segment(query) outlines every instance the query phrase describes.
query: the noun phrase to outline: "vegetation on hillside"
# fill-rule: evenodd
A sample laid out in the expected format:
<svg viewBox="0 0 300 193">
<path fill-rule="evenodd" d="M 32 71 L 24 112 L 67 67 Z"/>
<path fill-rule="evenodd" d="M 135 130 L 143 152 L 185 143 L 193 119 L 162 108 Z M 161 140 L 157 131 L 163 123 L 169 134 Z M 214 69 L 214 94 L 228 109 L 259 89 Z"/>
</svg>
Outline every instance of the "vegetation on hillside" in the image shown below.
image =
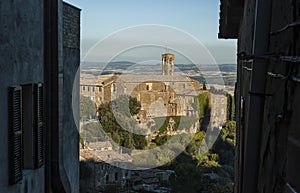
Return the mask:
<svg viewBox="0 0 300 193">
<path fill-rule="evenodd" d="M 109 136 L 113 141 L 122 146 L 131 149 L 143 149 L 147 144 L 147 142 L 144 135 L 140 135 L 136 134 L 140 129 L 136 121 L 131 116 L 136 114 L 140 111 L 141 105 L 139 101 L 135 98 L 123 95 L 117 99 L 108 103 L 101 104 L 98 109 L 98 117 L 100 122 L 103 129 Z"/>
<path fill-rule="evenodd" d="M 80 117 L 91 117 L 96 115 L 96 106 L 94 102 L 88 97 L 81 95 L 80 98 Z"/>
<path fill-rule="evenodd" d="M 152 164 L 166 163 L 161 168 L 174 170 L 176 172 L 170 176 L 170 185 L 172 192 L 179 193 L 183 193 L 187 192 L 191 193 L 205 191 L 224 193 L 229 193 L 233 192 L 234 173 L 234 161 L 236 141 L 236 125 L 234 121 L 234 102 L 232 96 L 227 95 L 228 104 L 227 121 L 211 149 L 207 149 L 208 144 L 212 143 L 210 137 L 201 129 L 194 134 L 183 134 L 172 136 L 167 135 L 170 120 L 172 119 L 174 126 L 173 130 L 176 131 L 185 128 L 189 128 L 196 121 L 203 121 L 210 112 L 209 99 L 209 92 L 204 92 L 198 96 L 195 104 L 197 109 L 199 109 L 199 116 L 200 120 L 195 120 L 194 118 L 180 117 L 169 117 L 153 118 L 157 126 L 152 129 L 158 132 L 158 134 L 149 146 L 144 135 L 138 135 L 136 132 L 142 130 L 138 126 L 137 122 L 133 117 L 139 113 L 141 106 L 140 102 L 135 98 L 127 96 L 123 96 L 111 102 L 103 104 L 98 108 L 99 122 L 89 122 L 83 126 L 82 136 L 91 141 L 104 140 L 105 132 L 115 142 L 122 146 L 132 149 L 152 149 L 153 151 L 148 151 L 151 155 L 132 156 L 135 163 Z M 171 140 L 172 144 L 167 147 L 162 146 Z M 182 152 L 174 159 L 173 159 L 178 152 Z M 103 130 L 99 129 L 100 123 Z"/>
<path fill-rule="evenodd" d="M 235 119 L 235 108 L 234 97 L 231 95 L 227 93 L 226 92 L 227 102 L 227 120 L 232 121 L 236 120 Z"/>
<path fill-rule="evenodd" d="M 207 92 L 205 92 L 201 94 L 198 97 L 198 103 L 199 107 L 198 109 L 199 117 L 202 118 L 206 115 L 206 113 L 209 108 L 209 93 Z"/>
<path fill-rule="evenodd" d="M 201 144 L 205 143 L 205 133 L 201 132 L 197 133 L 187 148 L 186 151 L 179 155 L 172 164 L 172 168 L 175 172 L 170 179 L 170 184 L 173 191 L 177 193 L 182 193 L 186 192 L 193 193 L 204 191 L 210 191 L 224 193 L 233 193 L 234 171 L 235 144 L 236 140 L 235 132 L 236 126 L 234 121 L 229 121 L 221 131 L 214 146 L 207 153 L 202 153 L 198 150 L 201 148 Z"/>
</svg>

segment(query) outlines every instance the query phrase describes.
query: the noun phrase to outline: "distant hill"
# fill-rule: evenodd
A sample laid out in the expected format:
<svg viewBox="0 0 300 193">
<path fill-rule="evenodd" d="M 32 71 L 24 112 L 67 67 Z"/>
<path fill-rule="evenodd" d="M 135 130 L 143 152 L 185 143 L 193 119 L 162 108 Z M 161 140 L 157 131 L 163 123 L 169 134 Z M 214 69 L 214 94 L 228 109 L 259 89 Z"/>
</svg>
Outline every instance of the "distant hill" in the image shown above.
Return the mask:
<svg viewBox="0 0 300 193">
<path fill-rule="evenodd" d="M 133 62 L 127 61 L 114 61 L 116 62 L 111 62 L 107 64 L 103 62 L 83 62 L 81 65 L 81 73 L 92 74 L 96 76 L 106 74 L 122 73 L 145 74 L 160 74 L 161 70 L 161 64 L 137 64 Z M 234 85 L 236 81 L 236 77 L 237 65 L 235 64 L 222 64 L 214 65 L 206 64 L 198 66 L 194 64 L 175 64 L 175 72 L 180 72 L 185 74 L 188 76 L 201 82 L 205 82 L 204 77 L 203 79 L 203 74 L 207 73 L 211 76 L 205 78 L 209 78 L 211 83 L 215 78 L 212 72 L 221 72 L 226 85 Z"/>
<path fill-rule="evenodd" d="M 193 71 L 198 72 L 199 70 L 208 71 L 214 71 L 216 70 L 216 66 L 215 65 L 207 64 L 199 65 L 199 67 L 194 64 L 175 64 L 175 66 L 179 68 L 181 71 L 190 70 L 188 71 L 195 70 Z M 237 70 L 237 65 L 235 64 L 218 64 L 219 70 L 222 72 L 236 72 Z M 200 67 L 201 69 L 198 68 Z"/>
<path fill-rule="evenodd" d="M 218 65 L 221 71 L 224 72 L 237 72 L 237 64 L 220 64 Z"/>
<path fill-rule="evenodd" d="M 81 68 L 84 69 L 98 68 L 100 70 L 104 70 L 102 69 L 109 70 L 126 70 L 131 67 L 135 65 L 137 66 L 134 67 L 134 68 L 146 66 L 145 64 L 141 65 L 140 64 L 136 65 L 137 64 L 136 63 L 128 61 L 118 61 L 114 62 L 107 63 L 101 62 L 84 62 L 81 64 Z M 219 70 L 223 72 L 236 72 L 237 70 L 237 65 L 235 64 L 218 64 Z M 194 64 L 175 64 L 175 67 L 179 68 L 182 71 L 186 71 L 186 70 L 198 72 L 199 68 Z M 215 65 L 205 64 L 204 65 L 200 65 L 201 69 L 201 70 L 208 71 L 215 70 Z M 161 64 L 157 64 L 153 65 L 152 63 L 153 66 L 159 65 Z"/>
</svg>

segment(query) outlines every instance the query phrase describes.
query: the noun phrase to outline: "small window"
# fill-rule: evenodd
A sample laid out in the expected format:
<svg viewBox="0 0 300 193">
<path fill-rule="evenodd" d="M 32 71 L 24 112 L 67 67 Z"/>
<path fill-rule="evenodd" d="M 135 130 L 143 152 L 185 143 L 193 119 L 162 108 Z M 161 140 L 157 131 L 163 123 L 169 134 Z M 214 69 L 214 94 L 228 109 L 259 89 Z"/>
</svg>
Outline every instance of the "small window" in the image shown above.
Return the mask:
<svg viewBox="0 0 300 193">
<path fill-rule="evenodd" d="M 146 85 L 146 90 L 149 91 L 150 90 L 150 86 L 148 85 Z"/>
<path fill-rule="evenodd" d="M 118 179 L 118 172 L 116 172 L 115 175 L 115 180 L 117 183 Z"/>
<path fill-rule="evenodd" d="M 85 86 L 84 87 L 83 85 L 82 90 L 85 91 Z"/>
<path fill-rule="evenodd" d="M 112 91 L 115 92 L 116 92 L 116 85 L 114 84 L 112 84 Z"/>
</svg>

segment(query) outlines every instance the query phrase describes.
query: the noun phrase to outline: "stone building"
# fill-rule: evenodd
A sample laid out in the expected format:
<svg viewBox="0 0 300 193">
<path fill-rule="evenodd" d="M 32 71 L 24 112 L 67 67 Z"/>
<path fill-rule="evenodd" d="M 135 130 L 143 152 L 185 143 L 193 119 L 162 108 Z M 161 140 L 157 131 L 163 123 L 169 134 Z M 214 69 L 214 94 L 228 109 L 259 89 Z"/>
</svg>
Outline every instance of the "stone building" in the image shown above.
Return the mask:
<svg viewBox="0 0 300 193">
<path fill-rule="evenodd" d="M 90 97 L 98 106 L 103 103 L 109 102 L 117 98 L 122 95 L 129 95 L 136 98 L 141 102 L 141 111 L 140 115 L 145 118 L 150 116 L 152 117 L 175 116 L 197 116 L 197 111 L 193 106 L 195 99 L 201 91 L 202 86 L 198 81 L 190 79 L 191 78 L 178 74 L 174 74 L 174 55 L 169 53 L 162 55 L 162 74 L 143 75 L 135 74 L 107 75 L 100 76 L 96 78 L 92 78 L 82 77 L 81 80 L 80 91 L 82 95 Z"/>
<path fill-rule="evenodd" d="M 92 75 L 84 74 L 82 74 L 80 78 L 80 95 L 87 97 L 88 97 L 98 106 L 103 103 L 111 101 L 111 94 L 115 89 L 115 85 L 113 85 L 114 81 L 115 81 L 117 76 L 115 75 L 103 75 L 96 77 Z"/>
<path fill-rule="evenodd" d="M 216 94 L 210 93 L 210 105 L 211 109 L 210 116 L 210 123 L 212 128 L 220 128 L 224 124 L 227 119 L 227 97 L 224 95 L 220 94 Z"/>
<path fill-rule="evenodd" d="M 103 87 L 101 83 L 97 81 L 97 80 L 94 76 L 90 75 L 81 75 L 80 80 L 80 95 L 88 97 L 93 101 L 96 103 L 100 103 L 103 99 L 103 94 L 102 89 Z M 100 97 L 98 98 L 94 97 L 96 96 Z"/>
<path fill-rule="evenodd" d="M 1 25 L 0 32 L 0 76 L 1 80 L 0 89 L 0 104 L 1 108 L 0 115 L 0 192 L 11 193 L 51 193 L 79 193 L 79 176 L 78 147 L 79 139 L 76 124 L 78 124 L 72 115 L 79 116 L 79 109 L 72 108 L 72 96 L 74 106 L 79 106 L 79 90 L 75 88 L 80 85 L 76 75 L 80 61 L 80 9 L 59 0 L 37 0 L 21 1 L 1 0 L 0 7 L 0 21 Z"/>
<path fill-rule="evenodd" d="M 174 56 L 175 58 L 174 54 L 168 53 L 162 55 L 162 75 L 174 75 Z"/>
<path fill-rule="evenodd" d="M 93 143 L 91 142 L 88 144 L 87 145 L 89 150 L 100 151 L 108 151 L 112 150 L 113 146 L 112 146 L 111 142 L 107 141 L 100 141 L 96 142 Z"/>
<path fill-rule="evenodd" d="M 105 191 L 110 186 L 116 187 L 121 190 L 126 188 L 125 185 L 131 177 L 132 173 L 132 170 L 128 170 L 124 168 L 129 168 L 129 163 L 127 158 L 125 154 L 119 154 L 110 150 L 96 150 L 92 151 L 87 149 L 80 149 L 80 162 L 82 170 L 81 175 L 81 186 L 80 188 L 81 192 L 87 192 L 89 191 L 94 192 L 98 192 Z M 110 160 L 107 159 L 107 152 L 110 156 Z M 84 173 L 90 171 L 86 176 Z"/>
<path fill-rule="evenodd" d="M 300 121 L 299 117 L 300 111 L 300 65 L 300 47 L 299 34 L 300 2 L 296 0 L 221 0 L 220 27 L 219 38 L 231 38 L 238 39 L 238 73 L 236 93 L 237 137 L 236 180 L 236 193 L 281 193 L 300 192 L 300 167 L 299 163 L 300 157 Z"/>
<path fill-rule="evenodd" d="M 123 94 L 132 96 L 136 98 L 141 102 L 141 114 L 145 116 L 157 117 L 172 116 L 197 116 L 197 109 L 193 109 L 193 103 L 195 103 L 195 99 L 198 95 L 197 89 L 194 87 L 193 80 L 187 77 L 179 75 L 153 75 L 149 76 L 141 75 L 120 75 L 113 84 L 116 89 L 112 89 L 112 93 L 111 98 L 114 99 Z"/>
</svg>

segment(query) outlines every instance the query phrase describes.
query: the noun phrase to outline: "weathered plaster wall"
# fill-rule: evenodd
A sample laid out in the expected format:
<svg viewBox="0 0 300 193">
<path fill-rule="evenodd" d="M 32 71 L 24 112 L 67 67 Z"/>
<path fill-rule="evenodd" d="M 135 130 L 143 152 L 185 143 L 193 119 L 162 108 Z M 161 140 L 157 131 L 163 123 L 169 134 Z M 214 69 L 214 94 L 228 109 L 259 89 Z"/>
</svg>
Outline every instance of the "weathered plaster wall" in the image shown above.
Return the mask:
<svg viewBox="0 0 300 193">
<path fill-rule="evenodd" d="M 0 192 L 11 193 L 27 192 L 34 193 L 39 193 L 44 192 L 44 174 L 43 167 L 39 169 L 27 171 L 23 176 L 23 180 L 19 183 L 15 185 L 8 186 L 8 113 L 8 87 L 11 86 L 26 84 L 31 83 L 43 82 L 43 30 L 43 1 L 37 0 L 31 0 L 27 1 L 17 0 L 13 1 L 9 0 L 0 0 L 0 21 L 1 25 L 0 30 L 0 85 L 0 118 L 1 116 L 0 126 Z"/>
</svg>

